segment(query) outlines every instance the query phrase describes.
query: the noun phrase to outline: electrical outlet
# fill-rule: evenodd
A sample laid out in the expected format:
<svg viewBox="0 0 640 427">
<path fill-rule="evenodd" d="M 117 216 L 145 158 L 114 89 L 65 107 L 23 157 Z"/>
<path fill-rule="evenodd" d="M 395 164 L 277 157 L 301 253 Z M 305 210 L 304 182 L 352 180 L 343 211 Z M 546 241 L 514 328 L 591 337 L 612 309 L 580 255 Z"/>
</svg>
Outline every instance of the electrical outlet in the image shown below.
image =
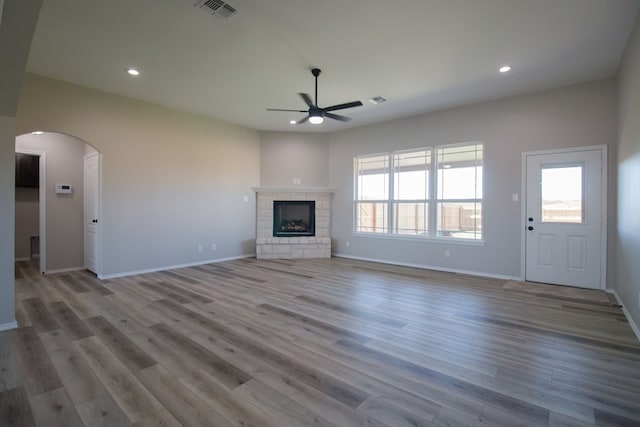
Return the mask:
<svg viewBox="0 0 640 427">
<path fill-rule="evenodd" d="M 245 203 L 249 201 L 249 197 L 245 195 L 244 197 L 243 195 L 243 202 L 245 202 Z"/>
<path fill-rule="evenodd" d="M 197 248 L 199 252 L 202 252 L 203 251 L 203 247 L 200 243 Z"/>
<path fill-rule="evenodd" d="M 450 257 L 450 250 L 446 249 L 444 253 L 445 257 L 448 258 Z"/>
<path fill-rule="evenodd" d="M 217 248 L 217 246 L 214 242 L 211 246 L 212 251 L 215 251 Z"/>
<path fill-rule="evenodd" d="M 350 241 L 346 241 L 345 244 L 347 248 L 350 247 Z"/>
</svg>

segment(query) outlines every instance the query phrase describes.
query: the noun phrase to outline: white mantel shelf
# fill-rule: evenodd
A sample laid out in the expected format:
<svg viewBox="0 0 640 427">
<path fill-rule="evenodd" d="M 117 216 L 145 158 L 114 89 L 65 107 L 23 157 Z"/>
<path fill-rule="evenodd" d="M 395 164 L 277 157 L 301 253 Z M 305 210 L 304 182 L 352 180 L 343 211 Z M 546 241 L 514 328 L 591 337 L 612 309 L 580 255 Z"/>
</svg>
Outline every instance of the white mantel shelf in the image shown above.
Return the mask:
<svg viewBox="0 0 640 427">
<path fill-rule="evenodd" d="M 257 193 L 262 192 L 300 192 L 323 193 L 335 193 L 336 189 L 332 188 L 318 187 L 251 187 L 252 190 Z"/>
</svg>

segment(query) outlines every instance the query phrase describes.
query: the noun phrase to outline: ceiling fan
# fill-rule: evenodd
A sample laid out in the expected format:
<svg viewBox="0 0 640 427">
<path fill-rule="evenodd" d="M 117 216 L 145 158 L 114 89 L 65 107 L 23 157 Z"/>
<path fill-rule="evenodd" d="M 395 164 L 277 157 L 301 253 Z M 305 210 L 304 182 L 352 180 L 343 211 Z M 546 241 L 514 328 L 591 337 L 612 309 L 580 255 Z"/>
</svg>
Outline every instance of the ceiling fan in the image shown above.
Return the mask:
<svg viewBox="0 0 640 427">
<path fill-rule="evenodd" d="M 331 106 L 322 108 L 318 106 L 317 102 L 318 98 L 318 77 L 322 71 L 316 67 L 310 71 L 315 78 L 315 104 L 309 95 L 304 93 L 299 93 L 300 96 L 309 108 L 307 110 L 279 109 L 267 108 L 267 111 L 301 112 L 308 114 L 308 115 L 295 123 L 302 124 L 308 121 L 313 124 L 318 124 L 322 123 L 325 117 L 340 121 L 346 122 L 351 120 L 351 118 L 333 113 L 331 112 L 333 111 L 361 106 L 364 105 L 359 101 L 355 101 Z"/>
</svg>

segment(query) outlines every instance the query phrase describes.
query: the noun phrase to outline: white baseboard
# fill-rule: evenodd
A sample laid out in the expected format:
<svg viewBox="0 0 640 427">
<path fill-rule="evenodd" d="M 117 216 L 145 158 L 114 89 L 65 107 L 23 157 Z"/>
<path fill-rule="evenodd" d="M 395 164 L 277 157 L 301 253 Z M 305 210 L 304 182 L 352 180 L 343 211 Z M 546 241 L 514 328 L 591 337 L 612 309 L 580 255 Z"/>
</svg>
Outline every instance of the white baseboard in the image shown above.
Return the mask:
<svg viewBox="0 0 640 427">
<path fill-rule="evenodd" d="M 15 258 L 15 262 L 24 261 L 28 261 L 32 259 L 29 257 L 22 257 L 20 258 Z"/>
<path fill-rule="evenodd" d="M 618 303 L 622 308 L 626 318 L 637 338 L 640 340 L 640 329 L 625 307 L 617 293 L 614 289 L 606 289 L 606 293 L 607 292 L 613 295 Z"/>
<path fill-rule="evenodd" d="M 506 280 L 521 280 L 521 277 L 500 275 L 483 272 L 456 269 L 452 269 L 435 266 L 420 264 L 398 262 L 389 260 L 354 256 L 343 254 L 335 253 L 331 256 L 342 258 L 373 262 L 394 265 L 409 267 L 454 273 L 470 275 Z"/>
<path fill-rule="evenodd" d="M 97 275 L 98 279 L 103 280 L 111 279 L 135 275 L 151 273 L 182 268 L 190 267 L 208 264 L 247 258 L 255 257 L 255 254 L 251 254 L 247 255 L 244 255 L 232 257 L 209 260 L 197 261 L 197 262 L 166 266 L 119 273 L 105 274 L 101 274 Z"/>
<path fill-rule="evenodd" d="M 2 324 L 0 324 L 0 332 L 9 330 L 14 329 L 18 327 L 17 321 L 14 320 L 14 321 Z"/>
<path fill-rule="evenodd" d="M 83 270 L 87 269 L 83 266 L 79 266 L 81 267 L 74 267 L 59 269 L 47 270 L 43 273 L 45 274 L 52 274 L 70 272 Z"/>
</svg>

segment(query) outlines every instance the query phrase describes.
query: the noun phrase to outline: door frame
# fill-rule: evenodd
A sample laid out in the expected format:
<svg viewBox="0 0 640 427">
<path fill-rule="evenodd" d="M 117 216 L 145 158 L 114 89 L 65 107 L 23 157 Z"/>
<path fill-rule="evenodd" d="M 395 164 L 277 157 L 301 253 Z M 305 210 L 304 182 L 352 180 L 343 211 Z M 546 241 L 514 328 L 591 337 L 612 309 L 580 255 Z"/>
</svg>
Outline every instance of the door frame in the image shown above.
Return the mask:
<svg viewBox="0 0 640 427">
<path fill-rule="evenodd" d="M 600 289 L 607 289 L 607 254 L 608 250 L 607 227 L 608 221 L 607 217 L 608 207 L 608 166 L 607 145 L 603 145 L 572 147 L 523 152 L 522 155 L 521 178 L 521 258 L 520 279 L 525 282 L 526 274 L 526 242 L 527 235 L 526 231 L 527 223 L 526 218 L 527 214 L 526 210 L 527 204 L 527 156 L 561 154 L 574 152 L 600 150 L 602 158 L 601 171 L 601 225 L 600 229 L 601 235 L 601 254 L 600 258 L 601 268 Z"/>
<path fill-rule="evenodd" d="M 46 187 L 46 152 L 42 151 L 18 148 L 15 148 L 15 153 L 19 153 L 33 155 L 39 157 L 39 238 L 39 269 L 41 274 L 45 274 L 46 270 Z M 15 220 L 14 222 L 14 230 L 15 228 Z"/>
<path fill-rule="evenodd" d="M 95 273 L 98 278 L 101 278 L 102 272 L 102 191 L 102 156 L 100 152 L 96 151 L 97 152 L 84 155 L 83 159 L 83 260 L 85 259 L 86 247 L 84 247 L 84 243 L 86 242 L 87 229 L 86 216 L 86 182 L 84 176 L 87 158 L 91 156 L 97 156 L 97 163 L 98 167 L 96 196 L 98 215 L 99 220 L 96 227 L 97 239 L 95 259 L 96 259 L 96 269 Z"/>
</svg>

